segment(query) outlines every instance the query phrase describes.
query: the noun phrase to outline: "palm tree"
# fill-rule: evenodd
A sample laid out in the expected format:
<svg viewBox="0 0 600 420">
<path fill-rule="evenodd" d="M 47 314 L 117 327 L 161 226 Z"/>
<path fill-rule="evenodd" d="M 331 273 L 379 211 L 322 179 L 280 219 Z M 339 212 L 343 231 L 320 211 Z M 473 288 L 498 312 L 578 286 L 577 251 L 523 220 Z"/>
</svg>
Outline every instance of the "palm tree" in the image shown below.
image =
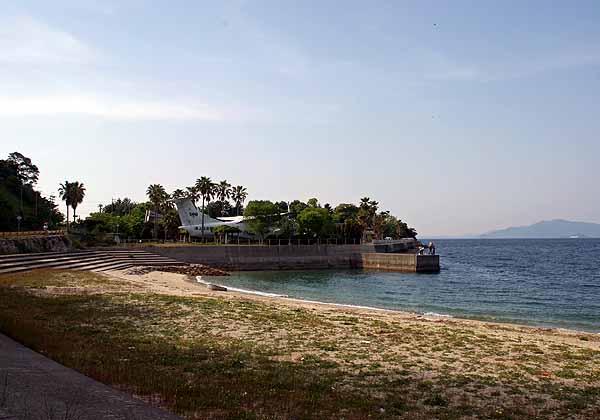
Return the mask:
<svg viewBox="0 0 600 420">
<path fill-rule="evenodd" d="M 164 227 L 164 238 L 166 242 L 168 231 L 172 225 L 178 226 L 177 222 L 179 218 L 177 214 L 173 209 L 173 204 L 168 201 L 163 201 L 163 209 L 164 214 L 162 219 Z"/>
<path fill-rule="evenodd" d="M 194 186 L 188 187 L 186 189 L 186 196 L 190 199 L 191 199 L 194 205 L 195 206 L 200 197 L 198 190 L 195 185 Z"/>
<path fill-rule="evenodd" d="M 363 241 L 365 238 L 365 232 L 373 227 L 373 221 L 377 211 L 379 202 L 372 200 L 368 197 L 363 197 L 360 201 L 359 211 L 358 216 L 358 220 L 363 230 Z"/>
<path fill-rule="evenodd" d="M 231 194 L 231 198 L 235 201 L 236 205 L 236 216 L 239 216 L 239 214 L 241 207 L 248 195 L 245 187 L 244 187 L 240 185 L 237 186 L 232 188 Z"/>
<path fill-rule="evenodd" d="M 65 183 L 60 184 L 58 192 L 59 192 L 59 197 L 65 202 L 67 209 L 67 219 L 66 217 L 67 225 L 67 233 L 69 230 L 69 208 L 72 203 L 72 190 L 71 183 L 67 181 L 63 182 Z"/>
<path fill-rule="evenodd" d="M 86 189 L 84 186 L 84 184 L 77 181 L 71 183 L 72 190 L 71 195 L 72 193 L 72 200 L 71 205 L 73 209 L 73 221 L 75 221 L 76 213 L 76 209 L 82 202 L 85 196 Z"/>
<path fill-rule="evenodd" d="M 202 212 L 201 221 L 201 227 L 203 242 L 205 242 L 204 231 L 204 226 L 205 216 L 204 212 L 205 210 L 205 201 L 209 203 L 215 192 L 215 185 L 209 177 L 204 176 L 196 180 L 195 186 L 198 192 L 202 198 L 202 205 L 201 214 Z"/>
<path fill-rule="evenodd" d="M 153 184 L 148 187 L 147 192 L 148 197 L 151 203 L 153 204 L 155 212 L 154 219 L 154 239 L 158 238 L 157 237 L 157 216 L 159 210 L 169 197 L 165 189 L 162 185 L 158 184 Z"/>
<path fill-rule="evenodd" d="M 225 205 L 225 201 L 229 198 L 231 197 L 232 190 L 231 189 L 231 184 L 230 184 L 225 180 L 222 181 L 216 185 L 216 193 L 221 203 L 221 216 L 224 216 Z"/>
<path fill-rule="evenodd" d="M 183 198 L 186 197 L 186 192 L 181 189 L 175 189 L 171 195 L 171 196 L 173 199 L 178 200 Z"/>
</svg>

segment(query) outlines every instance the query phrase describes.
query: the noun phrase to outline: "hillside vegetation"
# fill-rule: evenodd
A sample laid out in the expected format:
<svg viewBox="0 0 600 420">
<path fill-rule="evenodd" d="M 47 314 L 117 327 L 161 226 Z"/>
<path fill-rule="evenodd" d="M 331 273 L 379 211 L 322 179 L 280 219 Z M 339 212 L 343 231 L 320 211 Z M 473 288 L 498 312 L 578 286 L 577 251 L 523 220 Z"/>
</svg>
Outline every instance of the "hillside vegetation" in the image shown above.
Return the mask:
<svg viewBox="0 0 600 420">
<path fill-rule="evenodd" d="M 63 222 L 63 217 L 54 201 L 54 197 L 44 197 L 35 188 L 39 175 L 39 170 L 28 158 L 16 152 L 10 154 L 6 160 L 0 160 L 0 231 L 16 231 L 18 227 L 17 216 L 21 217 L 20 230 L 42 230 L 44 223 L 48 223 L 50 229 L 55 229 Z"/>
</svg>

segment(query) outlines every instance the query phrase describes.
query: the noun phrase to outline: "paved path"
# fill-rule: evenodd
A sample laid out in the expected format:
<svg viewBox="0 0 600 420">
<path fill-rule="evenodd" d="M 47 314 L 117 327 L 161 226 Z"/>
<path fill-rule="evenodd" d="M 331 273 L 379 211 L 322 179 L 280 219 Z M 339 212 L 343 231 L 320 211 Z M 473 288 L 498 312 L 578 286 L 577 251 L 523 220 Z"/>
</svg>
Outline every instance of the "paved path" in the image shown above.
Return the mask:
<svg viewBox="0 0 600 420">
<path fill-rule="evenodd" d="M 156 408 L 61 365 L 19 344 L 0 333 L 0 420 L 98 420 L 102 419 L 121 420 L 144 420 L 148 419 L 167 420 L 182 420 L 177 416 Z"/>
</svg>

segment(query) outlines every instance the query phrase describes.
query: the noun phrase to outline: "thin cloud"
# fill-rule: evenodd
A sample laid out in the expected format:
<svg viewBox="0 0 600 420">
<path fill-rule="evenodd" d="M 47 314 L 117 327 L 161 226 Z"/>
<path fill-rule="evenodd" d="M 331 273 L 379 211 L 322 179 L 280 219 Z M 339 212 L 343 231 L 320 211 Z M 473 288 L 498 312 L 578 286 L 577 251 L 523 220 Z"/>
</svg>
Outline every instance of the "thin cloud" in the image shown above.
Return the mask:
<svg viewBox="0 0 600 420">
<path fill-rule="evenodd" d="M 51 116 L 72 115 L 90 116 L 110 119 L 125 120 L 191 120 L 220 121 L 232 117 L 228 112 L 205 105 L 186 105 L 158 102 L 141 101 L 131 102 L 102 99 L 91 96 L 43 96 L 39 97 L 0 98 L 0 116 L 7 117 Z"/>
<path fill-rule="evenodd" d="M 96 55 L 92 48 L 72 34 L 52 27 L 43 22 L 28 16 L 17 16 L 0 20 L 0 62 L 11 64 L 65 64 L 86 63 L 94 60 Z"/>
<path fill-rule="evenodd" d="M 487 62 L 478 63 L 452 60 L 446 56 L 429 52 L 420 57 L 420 61 L 426 69 L 423 73 L 426 79 L 454 81 L 465 81 L 486 82 L 519 79 L 534 76 L 542 73 L 566 70 L 576 68 L 600 65 L 600 52 L 593 48 L 576 50 L 559 50 L 542 54 L 521 55 L 510 57 L 498 57 Z"/>
</svg>

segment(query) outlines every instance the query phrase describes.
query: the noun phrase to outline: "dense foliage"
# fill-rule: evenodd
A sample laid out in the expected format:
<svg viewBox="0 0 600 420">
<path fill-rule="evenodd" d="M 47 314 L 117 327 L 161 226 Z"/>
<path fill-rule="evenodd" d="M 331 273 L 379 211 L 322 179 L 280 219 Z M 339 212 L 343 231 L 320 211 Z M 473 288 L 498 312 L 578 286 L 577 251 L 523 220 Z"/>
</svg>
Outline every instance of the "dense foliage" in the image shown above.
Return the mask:
<svg viewBox="0 0 600 420">
<path fill-rule="evenodd" d="M 262 238 L 269 237 L 291 239 L 299 238 L 322 239 L 334 239 L 357 242 L 361 240 L 393 238 L 415 238 L 418 233 L 404 222 L 391 215 L 388 211 L 378 211 L 378 203 L 365 196 L 358 206 L 350 203 L 342 203 L 334 208 L 329 204 L 320 205 L 318 199 L 312 198 L 304 202 L 296 199 L 290 203 L 281 202 L 275 203 L 265 200 L 249 202 L 244 213 L 249 219 L 246 223 L 250 231 Z"/>
<path fill-rule="evenodd" d="M 49 229 L 57 229 L 63 221 L 63 216 L 58 210 L 54 197 L 43 197 L 40 192 L 34 189 L 40 174 L 37 166 L 33 164 L 32 160 L 17 152 L 10 154 L 6 160 L 0 160 L 0 231 L 16 231 L 18 227 L 17 215 L 21 217 L 20 226 L 21 230 L 42 230 L 44 223 L 48 223 Z"/>
<path fill-rule="evenodd" d="M 148 202 L 136 203 L 128 198 L 120 198 L 104 205 L 98 206 L 98 212 L 91 213 L 84 221 L 76 224 L 75 232 L 90 236 L 111 236 L 118 233 L 122 239 L 178 239 L 181 222 L 172 200 L 187 198 L 200 205 L 202 230 L 205 231 L 204 224 L 205 215 L 214 218 L 244 215 L 247 230 L 261 240 L 267 238 L 294 239 L 336 239 L 354 242 L 371 239 L 415 237 L 416 231 L 386 211 L 379 211 L 379 203 L 367 197 L 362 198 L 359 204 L 341 203 L 334 208 L 328 203 L 321 205 L 316 197 L 304 202 L 300 200 L 274 202 L 267 200 L 250 201 L 244 209 L 244 204 L 248 194 L 246 188 L 240 185 L 233 186 L 225 180 L 216 183 L 206 176 L 197 179 L 193 185 L 183 189 L 177 189 L 169 194 L 161 184 L 151 184 L 147 190 Z M 17 216 L 21 216 L 22 229 L 41 229 L 45 221 L 49 223 L 50 230 L 56 227 L 64 220 L 52 197 L 46 198 L 33 188 L 39 177 L 39 170 L 29 159 L 16 151 L 5 160 L 0 160 L 0 230 L 16 230 Z M 70 223 L 70 208 L 75 222 L 77 207 L 85 198 L 86 189 L 82 183 L 66 181 L 59 186 L 60 198 L 66 203 L 67 223 Z M 213 229 L 213 233 L 221 237 L 228 233 L 239 233 L 237 228 L 225 226 Z"/>
</svg>

